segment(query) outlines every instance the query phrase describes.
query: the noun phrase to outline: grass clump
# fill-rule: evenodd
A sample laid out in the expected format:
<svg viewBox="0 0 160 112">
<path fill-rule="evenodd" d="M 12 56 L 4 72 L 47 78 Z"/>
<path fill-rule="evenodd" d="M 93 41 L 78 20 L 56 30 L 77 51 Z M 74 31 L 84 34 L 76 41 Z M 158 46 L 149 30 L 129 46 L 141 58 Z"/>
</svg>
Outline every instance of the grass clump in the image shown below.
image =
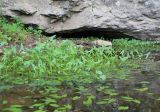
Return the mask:
<svg viewBox="0 0 160 112">
<path fill-rule="evenodd" d="M 35 37 L 40 37 L 42 32 L 41 30 L 35 30 L 31 27 L 27 28 L 26 29 L 19 19 L 18 19 L 11 20 L 15 22 L 10 22 L 10 23 L 5 19 L 4 18 L 0 18 L 0 46 L 8 45 L 10 43 L 14 44 L 23 43 L 28 39 L 26 38 Z"/>
<path fill-rule="evenodd" d="M 0 79 L 7 81 L 8 77 L 13 78 L 16 83 L 19 81 L 22 83 L 26 82 L 27 83 L 36 82 L 45 83 L 49 81 L 53 83 L 77 83 L 92 83 L 90 82 L 97 80 L 100 76 L 98 75 L 102 75 L 106 72 L 104 70 L 108 68 L 110 63 L 118 62 L 118 56 L 112 56 L 112 51 L 107 50 L 108 54 L 108 56 L 104 56 L 103 52 L 106 48 L 98 48 L 100 49 L 95 48 L 89 51 L 85 51 L 81 48 L 76 47 L 71 41 L 69 41 L 65 40 L 60 43 L 56 41 L 47 41 L 43 43 L 39 43 L 35 48 L 17 51 L 15 46 L 11 48 L 13 49 L 6 49 L 4 55 L 1 60 L 1 67 L 0 74 L 3 74 L 3 79 Z M 10 79 L 10 81 L 5 83 L 8 83 L 12 81 L 12 79 Z"/>
<path fill-rule="evenodd" d="M 117 40 L 113 40 L 113 48 L 117 51 L 119 51 L 119 54 L 123 56 L 128 56 L 126 55 L 133 57 L 138 56 L 140 58 L 145 56 L 143 55 L 149 55 L 149 52 L 153 50 L 158 50 L 160 46 L 159 47 L 159 42 L 155 41 L 148 41 L 136 40 L 132 39 L 134 40 L 122 39 L 115 39 Z"/>
<path fill-rule="evenodd" d="M 0 71 L 1 77 L 1 81 L 7 84 L 11 83 L 14 84 L 28 84 L 32 83 L 45 84 L 49 83 L 54 84 L 64 84 L 68 85 L 73 84 L 77 85 L 82 84 L 99 82 L 104 81 L 108 78 L 113 76 L 120 77 L 118 74 L 127 74 L 127 70 L 122 67 L 128 65 L 131 57 L 133 56 L 127 55 L 119 55 L 119 52 L 129 54 L 127 49 L 122 51 L 117 50 L 111 47 L 101 47 L 97 48 L 95 47 L 88 51 L 86 51 L 82 48 L 77 46 L 68 40 L 61 41 L 61 42 L 54 40 L 53 41 L 47 40 L 47 41 L 38 43 L 37 46 L 31 49 L 26 49 L 22 46 L 18 51 L 15 46 L 11 48 L 5 50 L 4 54 L 1 59 L 0 66 Z"/>
<path fill-rule="evenodd" d="M 0 20 L 0 42 L 1 42 L 0 44 L 2 45 L 6 45 L 10 42 L 14 42 L 19 43 L 17 42 L 22 42 L 27 38 L 28 32 L 24 29 L 24 25 L 17 21 L 14 23 L 8 23 L 8 21 L 2 18 Z"/>
<path fill-rule="evenodd" d="M 8 84 L 38 84 L 42 85 L 47 84 L 62 84 L 71 85 L 88 84 L 98 82 L 103 82 L 107 81 L 107 79 L 111 77 L 115 77 L 124 78 L 123 75 L 119 76 L 118 74 L 125 74 L 126 76 L 128 70 L 124 69 L 130 64 L 130 59 L 137 58 L 142 58 L 148 49 L 156 47 L 154 42 L 146 42 L 135 40 L 129 41 L 125 39 L 119 39 L 113 41 L 113 47 L 97 47 L 99 48 L 94 47 L 89 50 L 85 50 L 81 47 L 76 46 L 74 43 L 68 40 L 58 41 L 51 39 L 46 39 L 44 42 L 38 41 L 36 46 L 32 48 L 27 48 L 22 44 L 18 46 L 15 44 L 11 44 L 9 48 L 4 48 L 4 54 L 0 58 L 0 77 L 1 83 Z M 37 36 L 41 36 L 41 30 L 35 30 L 30 27 L 26 29 L 22 23 L 17 20 L 17 21 L 13 23 L 9 23 L 5 19 L 1 18 L 0 21 L 0 46 L 6 45 L 10 43 L 22 43 L 28 38 L 32 35 Z"/>
</svg>

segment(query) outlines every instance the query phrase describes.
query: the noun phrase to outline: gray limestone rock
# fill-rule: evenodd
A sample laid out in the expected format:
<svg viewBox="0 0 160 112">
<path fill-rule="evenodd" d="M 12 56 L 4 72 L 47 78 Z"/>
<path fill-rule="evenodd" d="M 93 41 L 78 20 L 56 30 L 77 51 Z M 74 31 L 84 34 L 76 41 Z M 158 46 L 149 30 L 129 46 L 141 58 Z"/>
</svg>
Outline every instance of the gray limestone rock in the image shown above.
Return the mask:
<svg viewBox="0 0 160 112">
<path fill-rule="evenodd" d="M 61 33 L 61 32 L 65 33 L 77 31 L 94 30 L 113 31 L 117 31 L 122 33 L 126 35 L 132 36 L 139 39 L 156 40 L 160 40 L 160 0 L 1 0 L 0 6 L 2 11 L 2 15 L 7 16 L 13 17 L 18 16 L 26 24 L 34 24 L 39 26 L 44 29 L 45 33 L 53 33 L 57 32 Z"/>
</svg>

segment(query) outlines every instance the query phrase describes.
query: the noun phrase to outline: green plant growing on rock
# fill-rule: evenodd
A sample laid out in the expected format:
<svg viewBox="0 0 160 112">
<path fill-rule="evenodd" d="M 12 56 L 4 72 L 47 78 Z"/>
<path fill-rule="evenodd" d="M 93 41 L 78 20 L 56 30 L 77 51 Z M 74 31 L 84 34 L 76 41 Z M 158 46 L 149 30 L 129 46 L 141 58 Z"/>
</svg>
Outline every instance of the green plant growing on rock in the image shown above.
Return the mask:
<svg viewBox="0 0 160 112">
<path fill-rule="evenodd" d="M 24 28 L 23 24 L 21 22 L 17 21 L 14 23 L 9 24 L 11 23 L 7 23 L 7 21 L 5 19 L 1 18 L 0 21 L 1 32 L 4 32 L 2 33 L 1 34 L 1 39 L 3 43 L 3 38 L 5 42 L 5 39 L 8 43 L 9 41 L 16 42 L 23 42 L 27 37 L 27 33 L 25 29 Z M 4 38 L 7 36 L 9 38 Z"/>
<path fill-rule="evenodd" d="M 5 20 L 7 19 L 1 17 L 0 20 L 0 45 L 2 46 L 10 44 L 17 44 L 15 43 L 20 44 L 25 43 L 25 41 L 29 38 L 41 37 L 42 35 L 42 30 L 38 29 L 37 30 L 32 28 L 33 27 L 29 27 L 27 31 L 27 29 L 24 25 L 20 20 L 16 18 L 12 20 L 10 20 L 14 22 L 9 22 L 9 20 Z"/>
</svg>

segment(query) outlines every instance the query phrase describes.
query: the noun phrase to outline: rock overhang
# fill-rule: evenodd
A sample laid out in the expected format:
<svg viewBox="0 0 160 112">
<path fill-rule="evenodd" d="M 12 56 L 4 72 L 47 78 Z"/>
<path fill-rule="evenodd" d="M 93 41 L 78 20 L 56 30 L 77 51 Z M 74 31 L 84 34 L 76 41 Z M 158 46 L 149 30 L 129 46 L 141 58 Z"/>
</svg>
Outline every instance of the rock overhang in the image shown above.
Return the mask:
<svg viewBox="0 0 160 112">
<path fill-rule="evenodd" d="M 18 17 L 26 24 L 33 24 L 41 27 L 46 33 L 51 34 L 64 32 L 62 33 L 71 33 L 76 31 L 80 32 L 81 31 L 95 31 L 95 30 L 99 31 L 103 30 L 103 32 L 110 32 L 107 30 L 111 29 L 116 32 L 120 32 L 126 35 L 140 39 L 155 40 L 160 40 L 160 1 L 156 0 L 99 0 L 44 0 L 2 0 L 2 6 L 1 4 L 2 11 L 2 15 L 6 15 L 12 17 Z"/>
</svg>

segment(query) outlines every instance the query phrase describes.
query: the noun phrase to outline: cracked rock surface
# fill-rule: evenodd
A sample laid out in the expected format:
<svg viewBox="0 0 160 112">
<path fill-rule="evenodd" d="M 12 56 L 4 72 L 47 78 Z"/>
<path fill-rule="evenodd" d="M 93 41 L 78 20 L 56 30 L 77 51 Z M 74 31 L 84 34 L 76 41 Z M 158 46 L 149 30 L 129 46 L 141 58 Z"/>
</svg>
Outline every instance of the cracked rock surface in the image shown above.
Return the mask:
<svg viewBox="0 0 160 112">
<path fill-rule="evenodd" d="M 12 17 L 18 16 L 25 24 L 32 24 L 37 25 L 44 29 L 45 32 L 49 34 L 56 33 L 56 32 L 61 33 L 61 32 L 66 33 L 78 31 L 92 30 L 109 31 L 116 31 L 121 32 L 126 35 L 135 37 L 135 38 L 147 40 L 160 40 L 160 0 L 1 0 L 0 8 L 3 16 L 7 16 Z"/>
</svg>

